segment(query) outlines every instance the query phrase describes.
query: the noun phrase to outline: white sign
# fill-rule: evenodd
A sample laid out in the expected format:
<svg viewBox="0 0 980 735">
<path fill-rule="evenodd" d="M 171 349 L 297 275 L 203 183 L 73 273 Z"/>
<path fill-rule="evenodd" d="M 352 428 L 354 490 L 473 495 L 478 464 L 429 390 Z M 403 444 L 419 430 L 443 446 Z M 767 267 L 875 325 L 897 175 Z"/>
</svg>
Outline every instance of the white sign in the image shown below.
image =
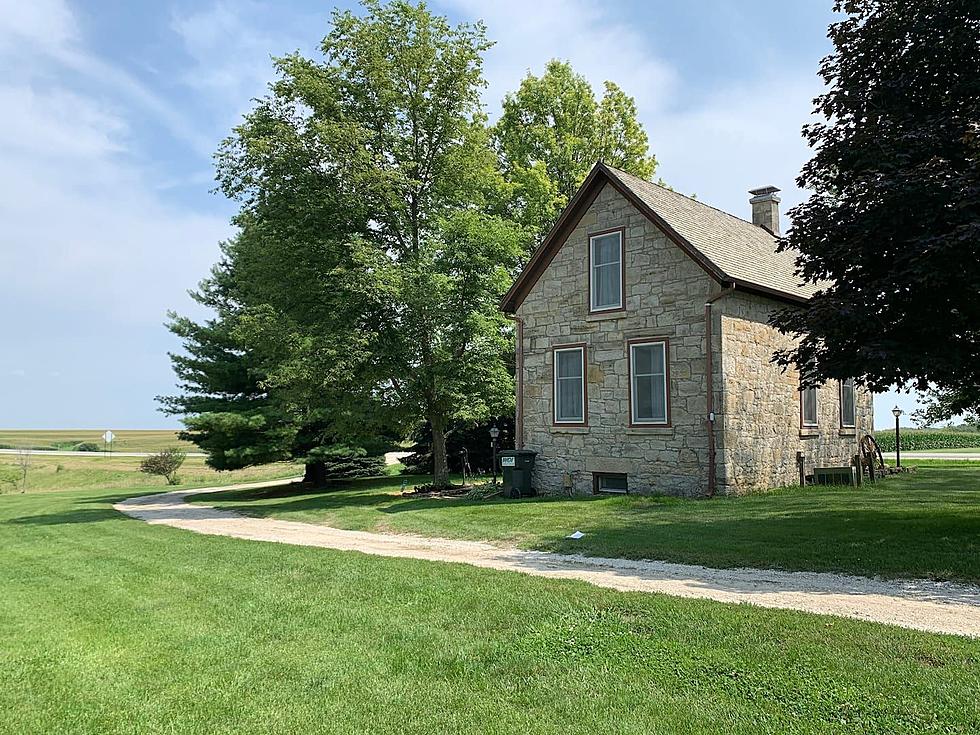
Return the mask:
<svg viewBox="0 0 980 735">
<path fill-rule="evenodd" d="M 112 443 L 115 436 L 111 430 L 107 430 L 102 436 L 103 440 L 107 443 Z"/>
<path fill-rule="evenodd" d="M 512 456 L 504 456 L 500 458 L 500 463 L 502 467 L 516 467 L 516 458 Z"/>
</svg>

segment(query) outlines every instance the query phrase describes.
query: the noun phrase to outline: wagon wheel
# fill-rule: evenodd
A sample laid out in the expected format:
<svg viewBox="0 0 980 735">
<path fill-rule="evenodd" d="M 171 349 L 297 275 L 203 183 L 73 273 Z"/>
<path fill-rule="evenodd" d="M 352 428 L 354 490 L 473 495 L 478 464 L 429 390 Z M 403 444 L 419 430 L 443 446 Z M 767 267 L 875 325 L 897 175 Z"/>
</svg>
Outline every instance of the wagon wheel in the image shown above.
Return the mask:
<svg viewBox="0 0 980 735">
<path fill-rule="evenodd" d="M 866 466 L 874 468 L 875 474 L 881 474 L 885 468 L 883 457 L 880 447 L 874 436 L 870 434 L 866 434 L 862 439 L 860 443 L 860 449 Z"/>
</svg>

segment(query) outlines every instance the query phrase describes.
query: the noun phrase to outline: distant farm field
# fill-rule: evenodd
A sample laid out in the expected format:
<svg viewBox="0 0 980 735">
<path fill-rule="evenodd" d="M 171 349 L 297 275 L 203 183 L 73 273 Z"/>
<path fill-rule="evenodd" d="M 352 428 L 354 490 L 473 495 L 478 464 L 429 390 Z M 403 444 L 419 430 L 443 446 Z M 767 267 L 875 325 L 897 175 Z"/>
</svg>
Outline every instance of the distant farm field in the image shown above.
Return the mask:
<svg viewBox="0 0 980 735">
<path fill-rule="evenodd" d="M 975 449 L 980 447 L 980 432 L 956 430 L 928 429 L 909 429 L 903 428 L 900 433 L 903 451 L 942 451 Z M 896 448 L 894 430 L 877 430 L 875 436 L 882 450 L 886 452 L 894 452 Z"/>
<path fill-rule="evenodd" d="M 84 455 L 79 456 L 34 454 L 30 456 L 26 482 L 19 456 L 11 454 L 0 454 L 0 495 L 16 493 L 41 493 L 59 491 L 130 489 L 162 490 L 167 488 L 162 478 L 139 472 L 141 457 L 108 457 Z M 207 467 L 203 457 L 188 457 L 179 472 L 181 487 L 198 487 L 296 477 L 303 470 L 292 463 L 276 463 L 237 470 L 220 472 Z"/>
<path fill-rule="evenodd" d="M 26 430 L 0 429 L 0 448 L 28 448 L 38 450 L 73 450 L 79 443 L 95 443 L 101 448 L 103 444 L 102 436 L 106 429 L 88 429 Z M 194 444 L 179 440 L 176 430 L 138 430 L 112 429 L 115 436 L 112 449 L 121 452 L 156 452 L 168 447 L 177 446 L 191 452 L 200 451 Z"/>
</svg>

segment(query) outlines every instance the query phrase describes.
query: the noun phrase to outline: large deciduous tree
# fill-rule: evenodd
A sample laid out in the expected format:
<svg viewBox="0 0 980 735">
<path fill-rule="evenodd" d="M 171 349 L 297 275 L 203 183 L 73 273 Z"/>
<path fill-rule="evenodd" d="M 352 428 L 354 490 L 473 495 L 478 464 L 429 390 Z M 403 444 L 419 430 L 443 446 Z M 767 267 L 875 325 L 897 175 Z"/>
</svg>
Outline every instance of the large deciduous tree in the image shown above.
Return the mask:
<svg viewBox="0 0 980 735">
<path fill-rule="evenodd" d="M 835 51 L 823 60 L 820 71 L 828 90 L 816 100 L 816 110 L 826 121 L 806 126 L 805 135 L 816 152 L 797 180 L 801 187 L 814 190 L 810 198 L 790 212 L 794 223 L 782 246 L 798 250 L 801 277 L 824 287 L 804 308 L 783 311 L 774 318 L 775 326 L 800 338 L 797 346 L 775 356 L 781 365 L 812 366 L 814 379 L 856 377 L 876 391 L 908 382 L 923 390 L 931 383 L 943 391 L 946 411 L 958 411 L 980 404 L 980 4 L 972 0 L 924 0 L 914 3 L 891 0 L 847 0 L 835 6 L 847 16 L 829 28 Z"/>
<path fill-rule="evenodd" d="M 277 60 L 279 78 L 223 146 L 218 160 L 221 190 L 242 204 L 236 221 L 249 236 L 235 249 L 235 266 L 242 275 L 245 305 L 235 330 L 263 365 L 262 387 L 287 398 L 293 410 L 319 406 L 340 435 L 374 423 L 405 428 L 427 421 L 433 428 L 434 484 L 448 484 L 445 432 L 458 420 L 477 420 L 504 412 L 513 404 L 512 379 L 506 367 L 511 328 L 496 307 L 521 253 L 520 229 L 491 212 L 501 183 L 481 106 L 482 54 L 488 46 L 482 25 L 451 25 L 422 6 L 398 0 L 385 4 L 367 0 L 364 15 L 336 11 L 319 61 L 296 55 Z"/>
<path fill-rule="evenodd" d="M 533 239 L 540 238 L 548 230 L 598 159 L 648 180 L 655 173 L 657 161 L 649 152 L 647 135 L 638 120 L 635 102 L 614 83 L 606 81 L 602 98 L 598 101 L 588 80 L 575 72 L 567 61 L 551 60 L 540 78 L 528 73 L 517 91 L 504 97 L 502 114 L 494 129 L 494 136 L 509 189 L 508 205 L 511 216 L 525 227 Z"/>
</svg>

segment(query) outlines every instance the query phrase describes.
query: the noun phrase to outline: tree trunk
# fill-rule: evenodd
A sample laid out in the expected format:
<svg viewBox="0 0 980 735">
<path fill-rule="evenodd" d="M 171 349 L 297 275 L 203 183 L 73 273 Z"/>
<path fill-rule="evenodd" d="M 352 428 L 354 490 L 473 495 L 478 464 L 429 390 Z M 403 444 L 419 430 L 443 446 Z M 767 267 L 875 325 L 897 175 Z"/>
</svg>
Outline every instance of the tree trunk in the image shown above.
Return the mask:
<svg viewBox="0 0 980 735">
<path fill-rule="evenodd" d="M 326 465 L 322 462 L 313 462 L 305 464 L 305 472 L 303 482 L 316 486 L 323 486 L 326 482 Z"/>
<path fill-rule="evenodd" d="M 444 427 L 440 422 L 430 420 L 432 428 L 433 485 L 437 488 L 444 488 L 449 486 L 449 472 L 446 453 L 446 439 Z"/>
</svg>

